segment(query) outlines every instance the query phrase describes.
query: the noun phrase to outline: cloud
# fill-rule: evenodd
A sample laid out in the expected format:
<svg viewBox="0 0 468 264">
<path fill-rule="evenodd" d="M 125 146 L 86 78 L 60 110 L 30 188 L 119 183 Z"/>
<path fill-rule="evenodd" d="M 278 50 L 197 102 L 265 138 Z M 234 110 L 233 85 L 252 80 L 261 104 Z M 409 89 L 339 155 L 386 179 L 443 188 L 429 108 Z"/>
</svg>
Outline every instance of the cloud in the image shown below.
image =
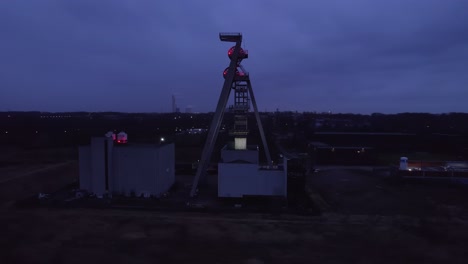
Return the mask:
<svg viewBox="0 0 468 264">
<path fill-rule="evenodd" d="M 331 0 L 305 1 L 239 1 L 234 4 L 222 1 L 132 1 L 128 0 L 78 1 L 6 1 L 0 10 L 0 31 L 2 35 L 0 70 L 0 104 L 4 109 L 59 111 L 75 110 L 154 111 L 169 110 L 171 93 L 181 94 L 181 105 L 197 105 L 196 111 L 213 111 L 223 82 L 221 73 L 228 64 L 226 52 L 230 45 L 219 41 L 218 33 L 222 31 L 241 31 L 244 35 L 244 47 L 250 51 L 250 58 L 243 63 L 250 73 L 260 109 L 273 110 L 277 108 L 305 111 L 388 112 L 426 111 L 431 112 L 467 111 L 464 100 L 468 95 L 465 63 L 468 58 L 468 19 L 465 13 L 468 8 L 468 2 L 461 0 L 437 1 Z"/>
</svg>

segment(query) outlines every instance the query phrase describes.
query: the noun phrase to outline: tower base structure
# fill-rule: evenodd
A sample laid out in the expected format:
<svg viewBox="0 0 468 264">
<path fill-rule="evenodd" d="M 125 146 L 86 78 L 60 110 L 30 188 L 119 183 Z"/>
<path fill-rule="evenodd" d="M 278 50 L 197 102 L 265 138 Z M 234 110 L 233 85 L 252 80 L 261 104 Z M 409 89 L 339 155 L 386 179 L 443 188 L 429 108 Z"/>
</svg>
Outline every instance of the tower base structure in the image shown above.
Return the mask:
<svg viewBox="0 0 468 264">
<path fill-rule="evenodd" d="M 261 166 L 259 163 L 259 152 L 257 146 L 249 146 L 243 150 L 236 150 L 234 144 L 227 144 L 221 151 L 221 161 L 218 165 L 218 197 L 241 198 L 247 196 L 274 196 L 287 197 L 287 162 L 284 158 L 282 164 L 275 166 Z"/>
</svg>

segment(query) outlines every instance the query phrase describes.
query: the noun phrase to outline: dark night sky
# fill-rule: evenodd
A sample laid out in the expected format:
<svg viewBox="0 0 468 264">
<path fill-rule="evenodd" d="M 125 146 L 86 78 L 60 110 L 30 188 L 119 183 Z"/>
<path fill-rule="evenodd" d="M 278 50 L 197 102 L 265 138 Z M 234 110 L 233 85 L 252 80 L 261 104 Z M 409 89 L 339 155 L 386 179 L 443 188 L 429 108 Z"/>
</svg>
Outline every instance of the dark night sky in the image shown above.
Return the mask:
<svg viewBox="0 0 468 264">
<path fill-rule="evenodd" d="M 226 53 L 231 44 L 218 41 L 218 33 L 225 31 L 243 32 L 245 46 L 251 56 L 243 64 L 250 73 L 260 110 L 274 110 L 323 111 L 365 113 L 426 112 L 468 112 L 468 0 L 368 0 L 238 1 L 234 5 L 227 1 L 83 0 L 76 1 L 52 0 L 16 0 L 0 2 L 0 110 L 161 112 L 170 110 L 171 95 L 176 93 L 177 101 L 183 111 L 187 105 L 192 105 L 194 111 L 214 111 L 223 81 L 222 72 L 229 62 Z"/>
</svg>

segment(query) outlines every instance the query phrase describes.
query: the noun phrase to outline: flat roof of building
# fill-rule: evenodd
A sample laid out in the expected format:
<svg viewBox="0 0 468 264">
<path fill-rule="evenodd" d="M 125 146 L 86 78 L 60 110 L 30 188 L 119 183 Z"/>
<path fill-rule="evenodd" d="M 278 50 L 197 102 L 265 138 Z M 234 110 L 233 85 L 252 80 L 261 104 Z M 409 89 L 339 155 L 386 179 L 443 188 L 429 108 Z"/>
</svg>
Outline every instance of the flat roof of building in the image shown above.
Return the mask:
<svg viewBox="0 0 468 264">
<path fill-rule="evenodd" d="M 228 142 L 223 148 L 223 149 L 230 150 L 237 150 L 234 147 L 234 142 Z M 247 149 L 245 150 L 257 151 L 258 149 L 258 145 L 247 145 Z M 238 150 L 241 151 L 243 150 Z"/>
<path fill-rule="evenodd" d="M 153 148 L 157 149 L 162 147 L 165 146 L 173 144 L 173 143 L 156 144 L 142 143 L 128 143 L 124 144 L 114 144 L 114 147 L 119 148 Z"/>
<path fill-rule="evenodd" d="M 315 134 L 320 135 L 366 135 L 385 136 L 416 136 L 416 134 L 414 133 L 409 133 L 389 132 L 315 132 Z"/>
</svg>

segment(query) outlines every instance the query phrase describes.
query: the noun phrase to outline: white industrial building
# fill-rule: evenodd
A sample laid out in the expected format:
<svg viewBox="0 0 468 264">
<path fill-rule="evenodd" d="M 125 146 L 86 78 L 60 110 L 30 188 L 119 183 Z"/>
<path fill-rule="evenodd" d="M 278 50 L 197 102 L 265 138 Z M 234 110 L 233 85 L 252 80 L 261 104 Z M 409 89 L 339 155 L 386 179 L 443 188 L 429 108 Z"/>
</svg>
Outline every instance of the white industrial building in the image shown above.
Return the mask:
<svg viewBox="0 0 468 264">
<path fill-rule="evenodd" d="M 175 181 L 175 157 L 174 144 L 163 144 L 159 145 L 151 144 L 134 145 L 130 144 L 122 145 L 114 145 L 113 139 L 109 137 L 105 138 L 92 138 L 91 145 L 79 147 L 79 165 L 80 189 L 86 190 L 99 196 L 117 194 L 143 196 L 159 196 L 168 191 Z"/>
<path fill-rule="evenodd" d="M 218 197 L 231 197 L 260 196 L 278 196 L 287 197 L 287 163 L 285 158 L 282 165 L 276 166 L 259 166 L 259 152 L 257 146 L 245 148 L 237 149 L 231 144 L 227 144 L 221 151 L 221 161 L 218 165 Z"/>
</svg>

